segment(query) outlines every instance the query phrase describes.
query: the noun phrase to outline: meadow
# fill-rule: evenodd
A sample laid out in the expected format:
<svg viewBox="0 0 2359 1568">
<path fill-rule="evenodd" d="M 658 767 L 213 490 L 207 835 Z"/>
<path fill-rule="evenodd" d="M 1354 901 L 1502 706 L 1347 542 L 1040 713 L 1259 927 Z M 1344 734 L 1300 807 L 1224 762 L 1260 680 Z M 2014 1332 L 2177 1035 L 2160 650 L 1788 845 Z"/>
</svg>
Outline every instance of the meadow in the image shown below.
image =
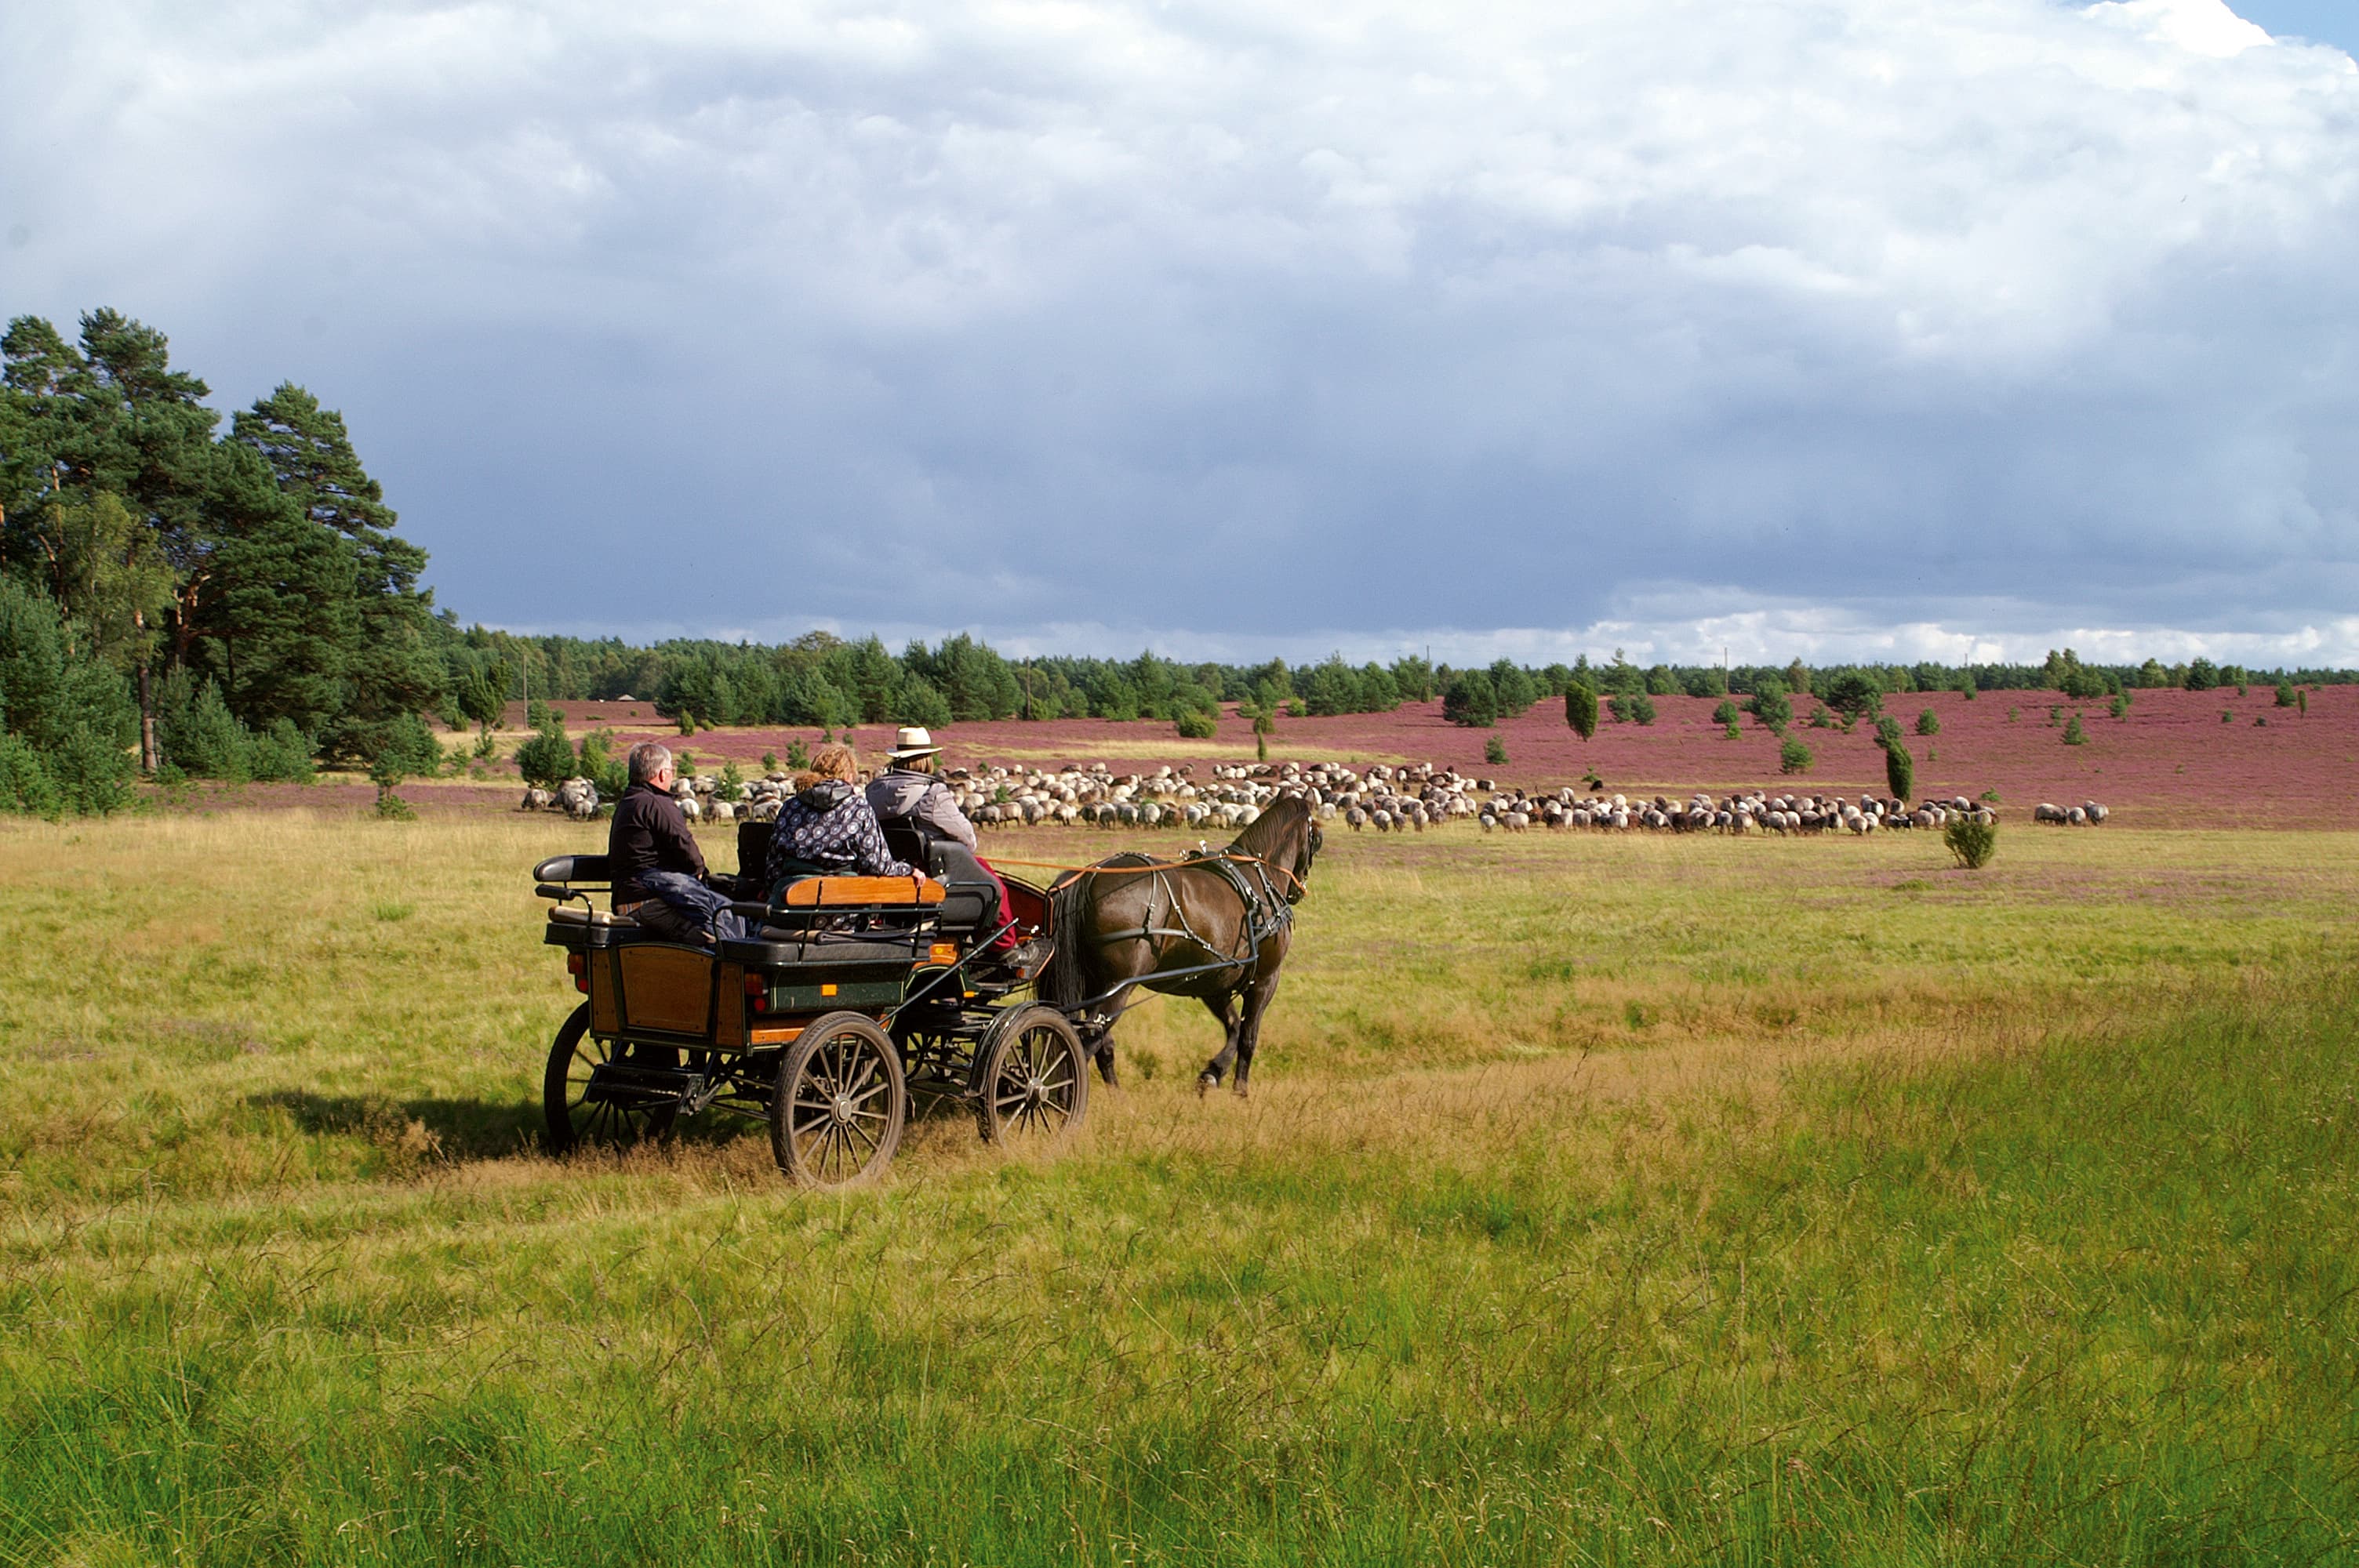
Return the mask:
<svg viewBox="0 0 2359 1568">
<path fill-rule="evenodd" d="M 535 1150 L 540 1060 L 574 997 L 540 932 L 527 868 L 603 830 L 492 812 L 380 823 L 335 813 L 184 811 L 0 834 L 0 1561 L 111 1563 L 2324 1563 L 2359 1556 L 2359 835 L 2007 827 L 1985 871 L 1954 870 L 1931 833 L 1852 839 L 1332 835 L 1245 1100 L 1192 1091 L 1216 1036 L 1201 1011 L 1151 1002 L 1121 1027 L 1122 1091 L 1094 1095 L 1084 1135 L 1057 1159 L 1011 1162 L 953 1115 L 919 1123 L 883 1186 L 834 1196 L 789 1190 L 757 1129 L 698 1125 L 665 1147 L 552 1162 Z M 1092 858 L 1105 836 L 1041 831 L 1003 843 L 1018 856 Z"/>
</svg>

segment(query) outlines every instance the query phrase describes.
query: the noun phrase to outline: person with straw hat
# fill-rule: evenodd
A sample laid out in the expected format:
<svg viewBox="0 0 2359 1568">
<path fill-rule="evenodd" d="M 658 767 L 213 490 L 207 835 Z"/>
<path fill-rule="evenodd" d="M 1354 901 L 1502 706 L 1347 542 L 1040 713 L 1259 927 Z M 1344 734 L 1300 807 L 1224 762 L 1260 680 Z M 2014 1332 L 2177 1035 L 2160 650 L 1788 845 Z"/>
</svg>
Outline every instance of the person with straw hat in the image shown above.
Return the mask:
<svg viewBox="0 0 2359 1568">
<path fill-rule="evenodd" d="M 868 784 L 865 797 L 880 823 L 902 823 L 914 829 L 925 842 L 927 866 L 946 883 L 988 884 L 995 896 L 995 910 L 1005 912 L 1011 907 L 1005 882 L 976 853 L 976 831 L 960 810 L 948 785 L 936 775 L 940 749 L 924 727 L 909 726 L 898 729 L 894 748 L 886 753 L 890 765 Z M 988 950 L 999 961 L 1021 963 L 1015 932 L 1001 933 Z"/>
</svg>

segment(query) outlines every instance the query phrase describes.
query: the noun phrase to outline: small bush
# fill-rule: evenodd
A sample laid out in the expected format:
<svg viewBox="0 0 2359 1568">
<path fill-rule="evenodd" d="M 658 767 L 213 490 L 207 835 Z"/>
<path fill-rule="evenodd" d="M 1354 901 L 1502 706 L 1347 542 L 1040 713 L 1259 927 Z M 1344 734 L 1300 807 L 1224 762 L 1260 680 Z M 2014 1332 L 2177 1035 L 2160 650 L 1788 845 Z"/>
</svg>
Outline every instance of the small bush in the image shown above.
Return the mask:
<svg viewBox="0 0 2359 1568">
<path fill-rule="evenodd" d="M 1920 737 L 1930 737 L 1938 735 L 1940 730 L 1940 722 L 1933 708 L 1926 708 L 1919 712 L 1915 726 L 1915 732 Z"/>
<path fill-rule="evenodd" d="M 2117 720 L 2125 719 L 2130 701 L 2125 693 L 2114 695 L 2109 709 L 2111 717 Z"/>
<path fill-rule="evenodd" d="M 2223 709 L 2221 714 L 2221 722 L 2227 724 L 2233 723 L 2234 715 L 2232 710 Z"/>
<path fill-rule="evenodd" d="M 2020 709 L 2015 706 L 2009 706 L 2006 721 L 2013 724 L 2018 720 Z"/>
<path fill-rule="evenodd" d="M 2077 713 L 2071 716 L 2064 728 L 2061 739 L 2064 744 L 2077 746 L 2086 743 L 2087 737 L 2080 717 Z"/>
<path fill-rule="evenodd" d="M 766 751 L 762 755 L 761 762 L 766 772 L 777 771 L 779 763 L 776 752 Z M 800 744 L 800 741 L 790 742 L 790 751 Z M 808 760 L 806 756 L 805 766 Z"/>
<path fill-rule="evenodd" d="M 1723 731 L 1723 738 L 1729 740 L 1737 740 L 1741 738 L 1741 730 L 1739 725 L 1734 719 L 1727 723 Z"/>
<path fill-rule="evenodd" d="M 414 821 L 416 815 L 413 807 L 388 785 L 380 785 L 375 802 L 375 815 L 381 820 Z"/>
<path fill-rule="evenodd" d="M 799 737 L 790 741 L 784 765 L 788 772 L 799 772 L 809 768 L 811 760 L 810 750 Z M 777 771 L 778 766 L 777 758 L 766 752 L 764 759 L 766 771 Z"/>
<path fill-rule="evenodd" d="M 281 716 L 266 733 L 251 736 L 246 744 L 246 763 L 249 775 L 255 781 L 309 783 L 315 775 L 311 743 L 298 730 L 290 719 Z M 483 740 L 488 744 L 488 730 Z"/>
<path fill-rule="evenodd" d="M 1738 721 L 1739 710 L 1733 700 L 1723 698 L 1714 708 L 1712 719 L 1714 723 L 1734 730 Z"/>
<path fill-rule="evenodd" d="M 1502 736 L 1495 730 L 1486 738 L 1484 752 L 1485 762 L 1492 764 L 1505 764 L 1509 759 Z"/>
<path fill-rule="evenodd" d="M 573 773 L 576 755 L 560 725 L 545 719 L 536 734 L 518 746 L 515 760 L 525 782 L 544 788 L 553 788 Z"/>
<path fill-rule="evenodd" d="M 1585 741 L 1593 737 L 1598 724 L 1598 699 L 1595 691 L 1584 684 L 1576 682 L 1567 687 L 1564 697 L 1567 724 Z"/>
<path fill-rule="evenodd" d="M 2290 682 L 2279 682 L 2275 689 L 2275 706 L 2281 708 L 2296 707 L 2297 703 L 2297 693 Z"/>
<path fill-rule="evenodd" d="M 1212 715 L 1198 709 L 1181 710 L 1175 721 L 1175 729 L 1180 737 L 1191 740 L 1210 740 L 1214 734 L 1217 728 Z"/>
<path fill-rule="evenodd" d="M 1650 726 L 1656 721 L 1657 710 L 1649 696 L 1642 691 L 1617 699 L 1621 707 L 1622 716 L 1641 726 Z"/>
<path fill-rule="evenodd" d="M 1951 817 L 1944 827 L 1943 841 L 1960 865 L 1967 870 L 1980 870 L 1995 854 L 1997 833 L 1997 825 L 1982 823 L 1968 816 L 1961 815 Z"/>
<path fill-rule="evenodd" d="M 594 785 L 602 800 L 618 800 L 627 788 L 629 781 L 626 762 L 611 754 L 611 749 L 615 737 L 612 729 L 601 729 L 585 735 L 580 744 L 578 755 L 580 774 Z"/>
<path fill-rule="evenodd" d="M 1835 728 L 1835 721 L 1830 710 L 1822 705 L 1814 708 L 1806 722 L 1809 728 L 1822 730 Z"/>
<path fill-rule="evenodd" d="M 1890 795 L 1905 806 L 1913 795 L 1913 759 L 1906 746 L 1895 736 L 1885 743 L 1886 776 Z"/>
<path fill-rule="evenodd" d="M 1814 759 L 1810 749 L 1799 740 L 1788 738 L 1780 746 L 1780 772 L 1788 774 L 1805 773 L 1812 767 Z"/>
</svg>

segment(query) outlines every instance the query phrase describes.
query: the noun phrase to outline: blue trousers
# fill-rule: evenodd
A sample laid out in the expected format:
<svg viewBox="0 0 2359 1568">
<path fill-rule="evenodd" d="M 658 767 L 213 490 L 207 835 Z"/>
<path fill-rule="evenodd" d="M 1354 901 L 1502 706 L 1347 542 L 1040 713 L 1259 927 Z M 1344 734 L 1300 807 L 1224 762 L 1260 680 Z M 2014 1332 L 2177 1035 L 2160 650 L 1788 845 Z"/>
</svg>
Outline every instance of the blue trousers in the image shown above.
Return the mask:
<svg viewBox="0 0 2359 1568">
<path fill-rule="evenodd" d="M 679 912 L 716 940 L 740 940 L 750 935 L 747 922 L 729 908 L 730 899 L 688 874 L 658 871 L 641 873 L 637 880 L 640 888 Z"/>
</svg>

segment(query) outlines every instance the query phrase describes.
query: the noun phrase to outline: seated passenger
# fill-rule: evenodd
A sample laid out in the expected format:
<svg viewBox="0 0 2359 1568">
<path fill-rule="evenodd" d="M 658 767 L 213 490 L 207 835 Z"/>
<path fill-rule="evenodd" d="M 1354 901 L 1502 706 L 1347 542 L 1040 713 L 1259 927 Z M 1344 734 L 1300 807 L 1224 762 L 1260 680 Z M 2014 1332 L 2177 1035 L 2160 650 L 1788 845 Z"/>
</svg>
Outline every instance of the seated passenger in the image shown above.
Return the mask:
<svg viewBox="0 0 2359 1568">
<path fill-rule="evenodd" d="M 923 727 L 905 727 L 898 730 L 896 747 L 886 754 L 892 764 L 868 785 L 867 799 L 879 822 L 905 822 L 927 842 L 929 860 L 945 882 L 988 885 L 994 902 L 985 928 L 996 928 L 1011 906 L 1005 882 L 978 855 L 975 829 L 959 809 L 949 787 L 935 774 L 940 751 Z M 1021 952 L 1015 930 L 1000 932 L 989 947 L 995 958 L 1029 971 L 1046 953 Z"/>
<path fill-rule="evenodd" d="M 790 876 L 813 874 L 925 877 L 923 871 L 894 858 L 885 842 L 877 819 L 857 785 L 857 756 L 848 744 L 824 745 L 814 757 L 810 770 L 797 778 L 797 793 L 784 803 L 774 824 L 765 876 L 773 886 Z"/>
<path fill-rule="evenodd" d="M 672 754 L 661 742 L 643 741 L 632 748 L 627 760 L 629 784 L 616 806 L 610 825 L 608 853 L 614 909 L 671 941 L 709 946 L 715 938 L 734 939 L 746 935 L 746 923 L 729 909 L 730 899 L 706 884 L 707 869 L 701 851 L 669 791 L 676 776 Z"/>
</svg>

